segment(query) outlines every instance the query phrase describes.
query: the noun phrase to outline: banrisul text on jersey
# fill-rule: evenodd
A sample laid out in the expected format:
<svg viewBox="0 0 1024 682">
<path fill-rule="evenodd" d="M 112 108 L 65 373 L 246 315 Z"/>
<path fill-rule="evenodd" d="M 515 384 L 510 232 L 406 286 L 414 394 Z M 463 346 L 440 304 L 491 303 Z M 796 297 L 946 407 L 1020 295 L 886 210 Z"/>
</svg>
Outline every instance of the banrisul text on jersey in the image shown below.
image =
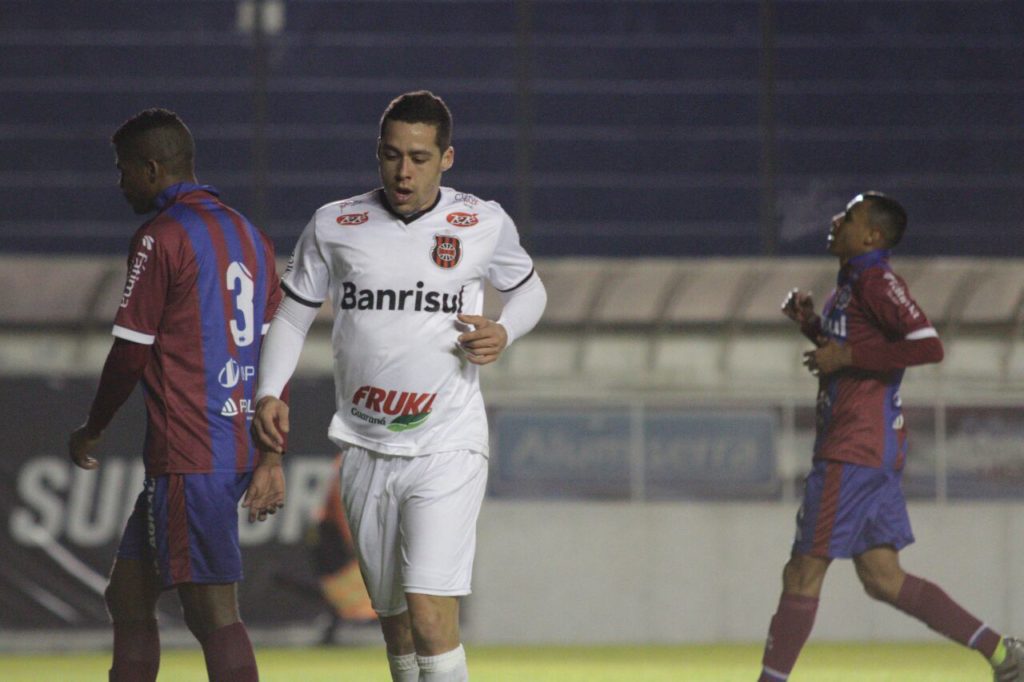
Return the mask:
<svg viewBox="0 0 1024 682">
<path fill-rule="evenodd" d="M 457 313 L 463 312 L 463 296 L 465 287 L 460 287 L 458 291 L 453 293 L 425 289 L 424 281 L 418 281 L 412 289 L 393 289 L 389 288 L 379 289 L 359 288 L 355 283 L 346 281 L 341 284 L 342 295 L 339 304 L 340 310 L 378 310 Z"/>
</svg>

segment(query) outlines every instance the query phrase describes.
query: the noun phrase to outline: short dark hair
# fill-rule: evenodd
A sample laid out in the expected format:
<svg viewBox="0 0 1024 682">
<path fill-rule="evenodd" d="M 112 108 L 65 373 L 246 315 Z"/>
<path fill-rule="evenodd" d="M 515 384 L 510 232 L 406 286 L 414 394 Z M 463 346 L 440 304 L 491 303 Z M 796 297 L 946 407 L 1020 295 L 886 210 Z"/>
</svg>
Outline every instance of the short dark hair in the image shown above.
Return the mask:
<svg viewBox="0 0 1024 682">
<path fill-rule="evenodd" d="M 436 126 L 436 144 L 443 153 L 451 146 L 453 119 L 450 110 L 441 98 L 426 90 L 420 90 L 405 93 L 393 99 L 385 110 L 380 121 L 380 138 L 384 137 L 386 123 L 391 120 L 409 123 L 422 123 Z"/>
<path fill-rule="evenodd" d="M 880 192 L 871 191 L 862 193 L 860 197 L 867 207 L 869 223 L 880 230 L 886 242 L 887 247 L 895 246 L 901 241 L 907 225 L 908 220 L 906 211 L 898 201 Z"/>
<path fill-rule="evenodd" d="M 162 108 L 151 108 L 142 111 L 125 121 L 112 136 L 111 142 L 119 152 L 134 156 L 143 160 L 156 160 L 162 162 L 173 172 L 182 173 L 190 172 L 194 169 L 195 146 L 190 130 L 176 113 Z"/>
</svg>

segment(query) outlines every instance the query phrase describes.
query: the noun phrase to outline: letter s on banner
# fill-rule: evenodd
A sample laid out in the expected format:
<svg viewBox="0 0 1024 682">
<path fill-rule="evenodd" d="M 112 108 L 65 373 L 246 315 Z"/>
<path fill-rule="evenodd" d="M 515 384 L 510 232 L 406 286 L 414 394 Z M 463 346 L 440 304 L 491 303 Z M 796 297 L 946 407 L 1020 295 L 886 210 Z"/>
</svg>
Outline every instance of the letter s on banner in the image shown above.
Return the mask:
<svg viewBox="0 0 1024 682">
<path fill-rule="evenodd" d="M 40 544 L 40 538 L 57 537 L 61 534 L 65 508 L 63 499 L 55 493 L 59 491 L 66 491 L 70 481 L 69 463 L 55 457 L 40 457 L 28 461 L 21 469 L 17 482 L 18 500 L 32 509 L 18 506 L 13 509 L 10 518 L 10 531 L 13 539 L 26 546 L 35 546 Z"/>
</svg>

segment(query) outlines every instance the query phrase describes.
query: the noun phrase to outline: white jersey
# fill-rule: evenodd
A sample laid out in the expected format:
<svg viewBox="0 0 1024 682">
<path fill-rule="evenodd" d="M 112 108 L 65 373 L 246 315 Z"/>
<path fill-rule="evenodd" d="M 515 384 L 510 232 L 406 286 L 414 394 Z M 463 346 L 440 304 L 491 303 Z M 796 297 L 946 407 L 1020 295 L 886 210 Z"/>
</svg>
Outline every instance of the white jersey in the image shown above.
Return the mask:
<svg viewBox="0 0 1024 682">
<path fill-rule="evenodd" d="M 317 306 L 330 298 L 335 314 L 332 334 L 337 409 L 329 428 L 329 438 L 339 445 L 351 444 L 384 454 L 409 456 L 464 449 L 488 453 L 487 419 L 479 387 L 478 366 L 467 361 L 456 340 L 468 327 L 457 320 L 458 313 L 481 314 L 484 277 L 499 291 L 512 291 L 533 276 L 533 261 L 521 246 L 514 222 L 499 205 L 442 186 L 437 204 L 408 221 L 390 211 L 380 190 L 320 207 L 305 227 L 281 283 L 286 292 L 300 302 Z"/>
</svg>

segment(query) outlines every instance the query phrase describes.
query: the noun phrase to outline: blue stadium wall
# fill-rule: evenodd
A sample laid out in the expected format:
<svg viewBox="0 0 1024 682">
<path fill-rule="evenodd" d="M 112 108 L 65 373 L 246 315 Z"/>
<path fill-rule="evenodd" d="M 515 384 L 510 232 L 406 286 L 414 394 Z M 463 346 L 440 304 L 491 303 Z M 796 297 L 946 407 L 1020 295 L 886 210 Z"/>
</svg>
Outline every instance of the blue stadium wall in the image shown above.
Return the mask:
<svg viewBox="0 0 1024 682">
<path fill-rule="evenodd" d="M 148 106 L 172 107 L 188 121 L 198 138 L 200 179 L 220 187 L 225 198 L 259 220 L 286 252 L 313 210 L 323 203 L 367 190 L 377 183 L 374 155 L 377 119 L 391 97 L 408 89 L 429 88 L 445 97 L 455 112 L 456 164 L 445 183 L 502 203 L 518 220 L 527 245 L 536 255 L 788 255 L 821 253 L 827 218 L 861 189 L 885 190 L 905 202 L 912 219 L 903 252 L 918 255 L 1024 255 L 1024 181 L 1024 3 L 1013 1 L 820 2 L 804 0 L 573 1 L 445 0 L 388 1 L 269 0 L 265 40 L 253 38 L 250 3 L 219 0 L 75 2 L 9 0 L 0 9 L 0 250 L 121 253 L 136 222 L 117 191 L 109 134 L 123 119 Z"/>
</svg>

